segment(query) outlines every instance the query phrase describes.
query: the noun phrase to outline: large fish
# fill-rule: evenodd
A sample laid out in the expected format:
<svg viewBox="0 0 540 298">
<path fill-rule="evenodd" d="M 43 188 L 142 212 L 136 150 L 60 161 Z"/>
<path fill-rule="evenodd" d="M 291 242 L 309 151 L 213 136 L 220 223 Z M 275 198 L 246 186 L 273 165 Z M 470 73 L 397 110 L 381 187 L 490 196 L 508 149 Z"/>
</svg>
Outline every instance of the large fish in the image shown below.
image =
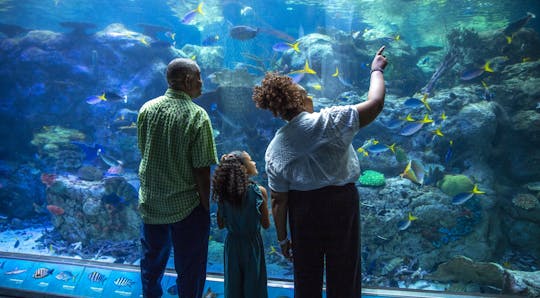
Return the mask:
<svg viewBox="0 0 540 298">
<path fill-rule="evenodd" d="M 503 34 L 506 36 L 511 36 L 514 34 L 527 24 L 531 18 L 535 18 L 536 17 L 533 13 L 527 12 L 526 16 L 518 20 L 511 23 L 504 29 Z"/>
<path fill-rule="evenodd" d="M 231 37 L 234 39 L 241 40 L 248 40 L 253 38 L 258 34 L 259 30 L 259 28 L 250 27 L 250 26 L 241 25 L 239 26 L 235 26 L 231 28 L 229 32 Z"/>
</svg>

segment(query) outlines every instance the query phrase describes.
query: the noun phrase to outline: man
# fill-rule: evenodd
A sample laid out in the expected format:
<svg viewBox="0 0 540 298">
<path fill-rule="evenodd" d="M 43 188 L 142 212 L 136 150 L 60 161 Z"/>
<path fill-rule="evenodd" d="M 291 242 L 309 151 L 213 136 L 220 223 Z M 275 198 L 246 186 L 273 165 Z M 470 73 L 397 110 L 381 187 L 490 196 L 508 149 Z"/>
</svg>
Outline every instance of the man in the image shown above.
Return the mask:
<svg viewBox="0 0 540 298">
<path fill-rule="evenodd" d="M 174 263 L 177 274 L 178 296 L 187 298 L 202 297 L 206 275 L 206 269 L 210 221 L 209 210 L 210 180 L 210 166 L 217 163 L 217 155 L 210 120 L 205 110 L 191 100 L 201 95 L 202 84 L 199 66 L 192 60 L 178 58 L 171 61 L 167 68 L 167 75 L 168 88 L 164 95 L 146 102 L 140 109 L 137 121 L 138 135 L 138 144 L 142 157 L 139 169 L 140 184 L 139 199 L 139 209 L 143 220 L 141 270 L 141 275 L 144 297 L 161 297 L 162 293 L 161 282 L 170 253 L 171 245 L 174 251 Z"/>
<path fill-rule="evenodd" d="M 382 53 L 385 47 L 381 47 L 375 56 L 371 65 L 370 85 L 367 101 L 348 106 L 336 106 L 314 113 L 312 100 L 301 86 L 292 82 L 291 78 L 270 73 L 266 75 L 261 85 L 254 88 L 253 98 L 259 108 L 266 109 L 288 122 L 277 131 L 266 152 L 265 161 L 271 191 L 272 209 L 279 244 L 285 257 L 293 258 L 295 298 L 322 298 L 323 272 L 326 263 L 326 286 L 328 298 L 357 298 L 361 296 L 361 286 L 359 240 L 359 195 L 354 183 L 360 175 L 359 161 L 352 144 L 353 139 L 360 128 L 372 122 L 384 107 L 385 90 L 383 72 L 387 62 Z M 287 238 L 287 216 L 289 220 L 291 240 Z"/>
</svg>

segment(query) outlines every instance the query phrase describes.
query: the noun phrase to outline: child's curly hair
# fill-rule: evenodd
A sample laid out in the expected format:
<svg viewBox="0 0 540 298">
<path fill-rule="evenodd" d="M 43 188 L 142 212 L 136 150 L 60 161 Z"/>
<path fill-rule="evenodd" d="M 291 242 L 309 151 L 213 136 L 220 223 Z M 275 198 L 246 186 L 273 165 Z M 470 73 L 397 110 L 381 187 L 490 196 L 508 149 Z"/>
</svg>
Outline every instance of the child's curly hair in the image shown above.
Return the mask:
<svg viewBox="0 0 540 298">
<path fill-rule="evenodd" d="M 212 179 L 212 197 L 213 201 L 222 202 L 225 200 L 229 202 L 234 206 L 239 206 L 242 202 L 246 190 L 250 183 L 249 177 L 247 173 L 247 169 L 244 164 L 244 160 L 245 158 L 243 152 L 239 151 L 234 151 L 221 157 L 220 163 L 215 170 Z"/>
<path fill-rule="evenodd" d="M 278 116 L 287 120 L 291 118 L 296 113 L 302 110 L 303 104 L 303 94 L 302 90 L 295 88 L 295 84 L 290 77 L 271 72 L 267 72 L 260 86 L 255 86 L 253 92 L 252 98 L 258 108 L 266 109 L 272 112 L 274 116 Z"/>
</svg>

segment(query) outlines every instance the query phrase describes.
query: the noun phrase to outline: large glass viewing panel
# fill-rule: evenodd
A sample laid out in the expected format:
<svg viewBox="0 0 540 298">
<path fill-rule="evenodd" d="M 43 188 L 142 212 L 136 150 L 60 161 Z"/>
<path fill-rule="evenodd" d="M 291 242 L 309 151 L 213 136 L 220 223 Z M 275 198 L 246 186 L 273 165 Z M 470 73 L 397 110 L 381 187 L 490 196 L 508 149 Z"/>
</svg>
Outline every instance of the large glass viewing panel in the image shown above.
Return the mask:
<svg viewBox="0 0 540 298">
<path fill-rule="evenodd" d="M 259 0 L 160 1 L 156 0 L 0 0 L 0 251 L 138 265 L 140 254 L 140 218 L 137 210 L 139 154 L 135 122 L 139 108 L 150 99 L 162 95 L 167 87 L 164 73 L 167 63 L 176 56 L 194 59 L 201 67 L 204 94 L 194 102 L 205 108 L 211 118 L 218 156 L 236 149 L 249 152 L 261 173 L 253 179 L 267 188 L 264 157 L 267 145 L 284 122 L 255 107 L 251 91 L 268 70 L 290 75 L 313 96 L 315 111 L 331 106 L 356 104 L 367 99 L 372 57 L 383 44 L 389 64 L 384 73 L 387 90 L 385 107 L 375 122 L 360 130 L 353 143 L 363 171 L 357 183 L 361 201 L 362 280 L 364 286 L 463 292 L 530 295 L 540 288 L 540 109 L 540 29 L 538 1 L 396 0 L 373 1 Z M 269 278 L 293 280 L 292 264 L 280 254 L 273 224 L 262 232 Z M 208 272 L 222 273 L 224 232 L 216 227 L 216 203 L 212 203 Z"/>
</svg>

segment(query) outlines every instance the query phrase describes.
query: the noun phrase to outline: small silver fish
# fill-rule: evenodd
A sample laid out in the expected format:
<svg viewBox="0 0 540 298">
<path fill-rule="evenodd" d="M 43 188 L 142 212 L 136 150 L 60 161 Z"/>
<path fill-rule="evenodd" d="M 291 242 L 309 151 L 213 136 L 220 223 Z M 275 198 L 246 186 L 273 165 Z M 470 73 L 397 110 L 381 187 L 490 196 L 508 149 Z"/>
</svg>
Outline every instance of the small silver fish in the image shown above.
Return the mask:
<svg viewBox="0 0 540 298">
<path fill-rule="evenodd" d="M 88 276 L 88 279 L 93 282 L 98 282 L 103 283 L 106 279 L 106 277 L 102 274 L 96 271 L 92 271 Z"/>
<path fill-rule="evenodd" d="M 43 267 L 37 269 L 36 270 L 33 275 L 33 278 L 38 279 L 44 278 L 48 276 L 53 273 L 54 269 L 47 268 Z"/>
<path fill-rule="evenodd" d="M 20 274 L 27 271 L 27 269 L 21 269 L 15 268 L 15 269 L 4 273 L 7 275 L 15 275 Z"/>
<path fill-rule="evenodd" d="M 127 287 L 125 286 L 131 287 L 131 286 L 134 282 L 134 281 L 128 278 L 121 276 L 114 280 L 114 284 L 120 287 Z"/>
</svg>

